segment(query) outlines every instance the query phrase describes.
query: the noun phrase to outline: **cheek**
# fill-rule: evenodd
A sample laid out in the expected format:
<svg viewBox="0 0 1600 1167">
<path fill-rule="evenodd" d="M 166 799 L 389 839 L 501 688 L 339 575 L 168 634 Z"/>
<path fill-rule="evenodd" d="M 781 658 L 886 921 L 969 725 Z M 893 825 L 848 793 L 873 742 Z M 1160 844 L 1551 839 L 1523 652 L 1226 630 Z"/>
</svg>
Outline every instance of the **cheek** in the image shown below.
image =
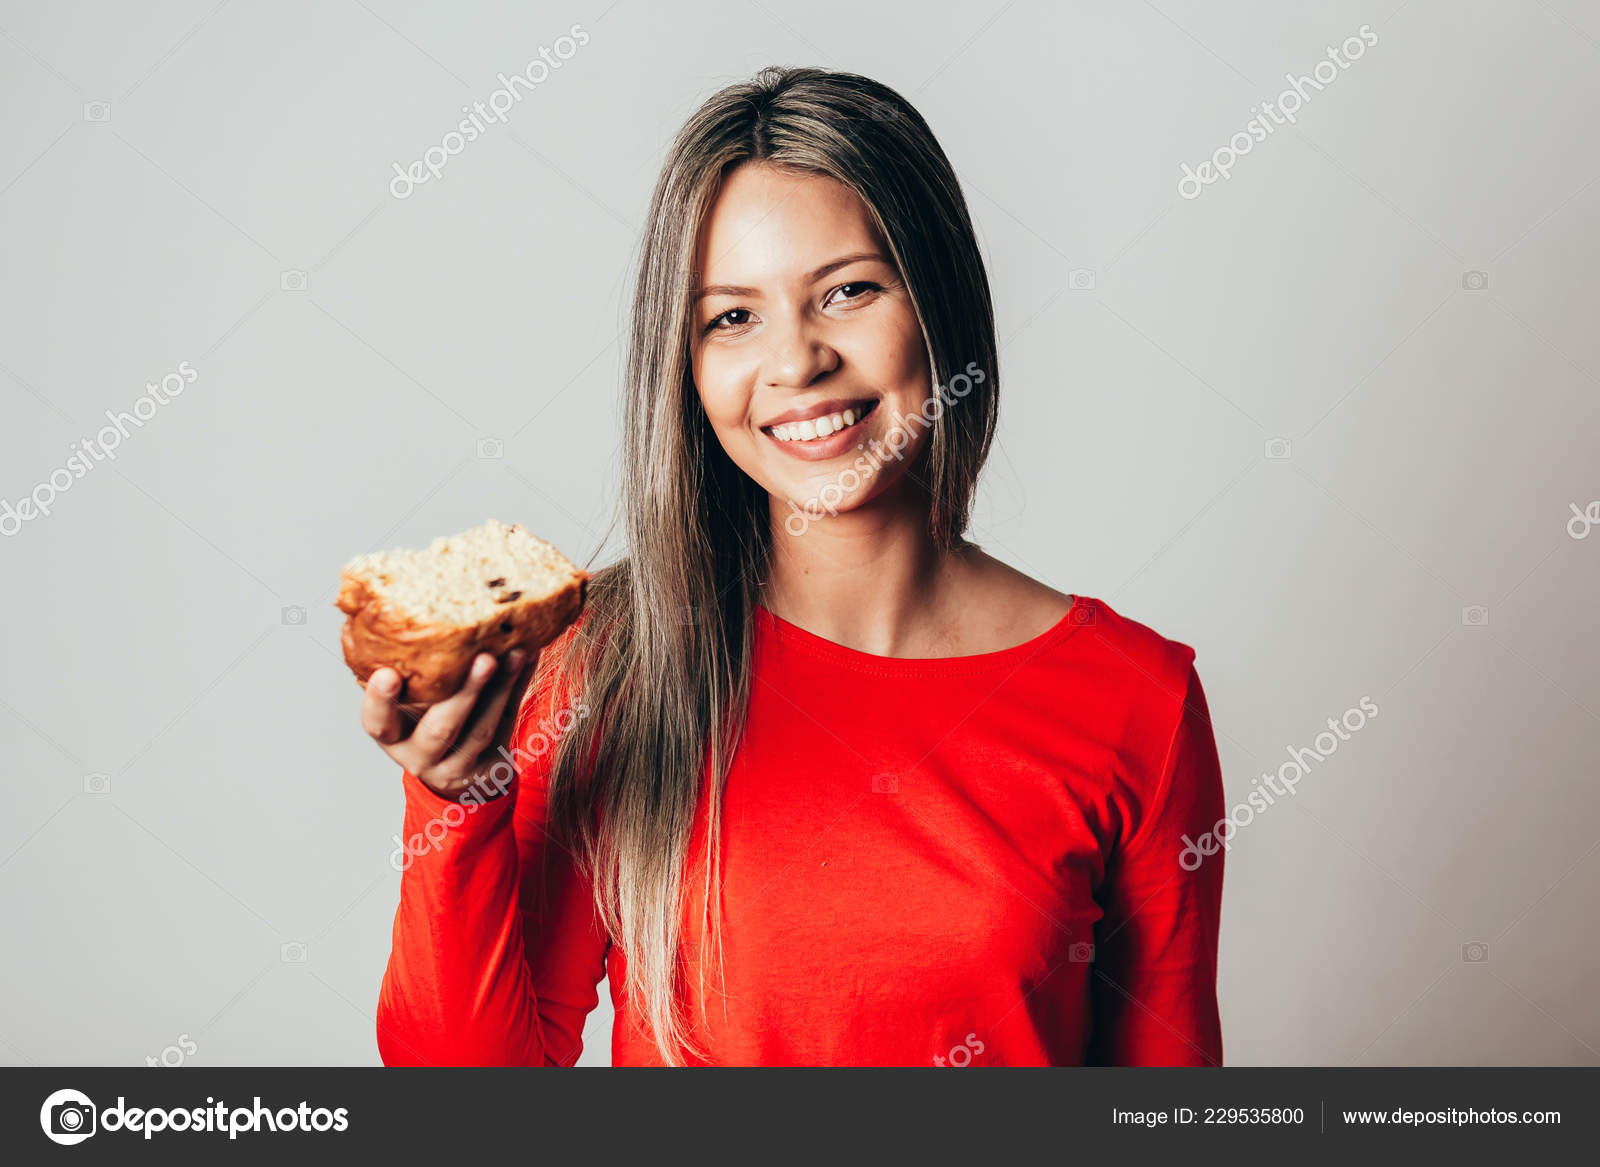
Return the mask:
<svg viewBox="0 0 1600 1167">
<path fill-rule="evenodd" d="M 931 390 L 930 373 L 923 337 L 914 314 L 906 307 L 891 323 L 876 336 L 861 354 L 862 364 L 872 369 L 879 383 L 901 403 L 925 397 Z"/>
<path fill-rule="evenodd" d="M 721 438 L 737 440 L 741 432 L 746 431 L 751 401 L 750 389 L 753 380 L 737 361 L 730 360 L 726 354 L 703 352 L 695 357 L 692 366 L 695 386 L 705 413 L 713 429 Z"/>
<path fill-rule="evenodd" d="M 920 349 L 920 340 L 917 347 L 908 346 L 897 353 L 892 364 L 884 368 L 884 379 L 888 394 L 896 408 L 903 413 L 917 412 L 926 400 L 932 396 L 931 374 L 925 353 Z"/>
</svg>

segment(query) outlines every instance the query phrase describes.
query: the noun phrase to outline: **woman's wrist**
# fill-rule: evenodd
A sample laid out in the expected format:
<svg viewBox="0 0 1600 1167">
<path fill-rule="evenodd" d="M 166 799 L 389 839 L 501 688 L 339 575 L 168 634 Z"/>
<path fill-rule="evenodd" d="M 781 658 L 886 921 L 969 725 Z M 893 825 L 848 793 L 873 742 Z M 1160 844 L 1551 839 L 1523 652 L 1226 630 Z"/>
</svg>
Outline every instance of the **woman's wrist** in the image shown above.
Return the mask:
<svg viewBox="0 0 1600 1167">
<path fill-rule="evenodd" d="M 461 805 L 481 804 L 497 801 L 509 793 L 514 783 L 515 773 L 497 774 L 491 766 L 489 771 L 459 781 L 441 789 L 411 771 L 407 771 L 421 789 L 440 802 Z"/>
</svg>

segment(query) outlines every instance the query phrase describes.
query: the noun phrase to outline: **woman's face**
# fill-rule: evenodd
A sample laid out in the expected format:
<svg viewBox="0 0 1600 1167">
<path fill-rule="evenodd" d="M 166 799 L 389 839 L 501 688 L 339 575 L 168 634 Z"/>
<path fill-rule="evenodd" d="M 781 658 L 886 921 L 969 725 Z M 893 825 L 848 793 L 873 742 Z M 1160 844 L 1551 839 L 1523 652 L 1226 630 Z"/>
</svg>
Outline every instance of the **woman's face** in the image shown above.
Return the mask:
<svg viewBox="0 0 1600 1167">
<path fill-rule="evenodd" d="M 733 462 L 779 502 L 820 505 L 833 514 L 853 509 L 887 490 L 914 461 L 930 432 L 920 419 L 908 421 L 931 395 L 931 376 L 922 331 L 909 294 L 863 202 L 847 187 L 825 176 L 799 175 L 764 164 L 746 163 L 727 176 L 697 242 L 698 298 L 692 307 L 692 373 L 699 397 L 717 437 Z"/>
</svg>

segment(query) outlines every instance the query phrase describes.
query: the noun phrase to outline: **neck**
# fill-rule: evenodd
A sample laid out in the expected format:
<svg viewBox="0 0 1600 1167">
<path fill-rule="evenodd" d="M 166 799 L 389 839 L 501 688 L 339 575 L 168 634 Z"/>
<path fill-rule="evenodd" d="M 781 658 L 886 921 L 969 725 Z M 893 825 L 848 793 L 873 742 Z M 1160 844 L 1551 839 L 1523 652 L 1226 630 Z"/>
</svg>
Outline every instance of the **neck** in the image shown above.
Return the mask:
<svg viewBox="0 0 1600 1167">
<path fill-rule="evenodd" d="M 878 655 L 899 656 L 907 645 L 925 640 L 929 623 L 948 620 L 953 577 L 967 566 L 963 551 L 941 552 L 928 531 L 928 501 L 924 491 L 897 488 L 851 510 L 807 521 L 801 534 L 788 503 L 769 495 L 773 550 L 760 602 L 776 615 L 826 639 Z"/>
</svg>

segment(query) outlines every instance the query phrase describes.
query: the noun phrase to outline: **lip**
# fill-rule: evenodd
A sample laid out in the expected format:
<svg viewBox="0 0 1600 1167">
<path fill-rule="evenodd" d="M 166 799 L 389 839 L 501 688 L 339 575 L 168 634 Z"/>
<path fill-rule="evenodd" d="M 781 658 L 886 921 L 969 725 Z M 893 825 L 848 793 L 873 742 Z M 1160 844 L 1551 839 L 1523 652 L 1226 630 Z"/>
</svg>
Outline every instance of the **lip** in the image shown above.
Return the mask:
<svg viewBox="0 0 1600 1167">
<path fill-rule="evenodd" d="M 797 410 L 798 418 L 783 414 L 768 425 L 821 416 L 865 403 L 871 407 L 867 417 L 860 418 L 852 425 L 825 438 L 806 441 L 780 441 L 764 426 L 761 431 L 768 440 L 783 453 L 804 461 L 822 461 L 837 457 L 849 450 L 865 445 L 866 425 L 876 413 L 877 399 L 845 399 L 840 404 L 826 403 L 831 407 L 825 410 L 815 407 L 809 412 Z"/>
<path fill-rule="evenodd" d="M 766 431 L 775 425 L 813 419 L 842 412 L 846 409 L 875 403 L 877 398 L 842 398 L 830 399 L 807 406 L 797 407 L 768 419 L 758 427 Z"/>
</svg>

